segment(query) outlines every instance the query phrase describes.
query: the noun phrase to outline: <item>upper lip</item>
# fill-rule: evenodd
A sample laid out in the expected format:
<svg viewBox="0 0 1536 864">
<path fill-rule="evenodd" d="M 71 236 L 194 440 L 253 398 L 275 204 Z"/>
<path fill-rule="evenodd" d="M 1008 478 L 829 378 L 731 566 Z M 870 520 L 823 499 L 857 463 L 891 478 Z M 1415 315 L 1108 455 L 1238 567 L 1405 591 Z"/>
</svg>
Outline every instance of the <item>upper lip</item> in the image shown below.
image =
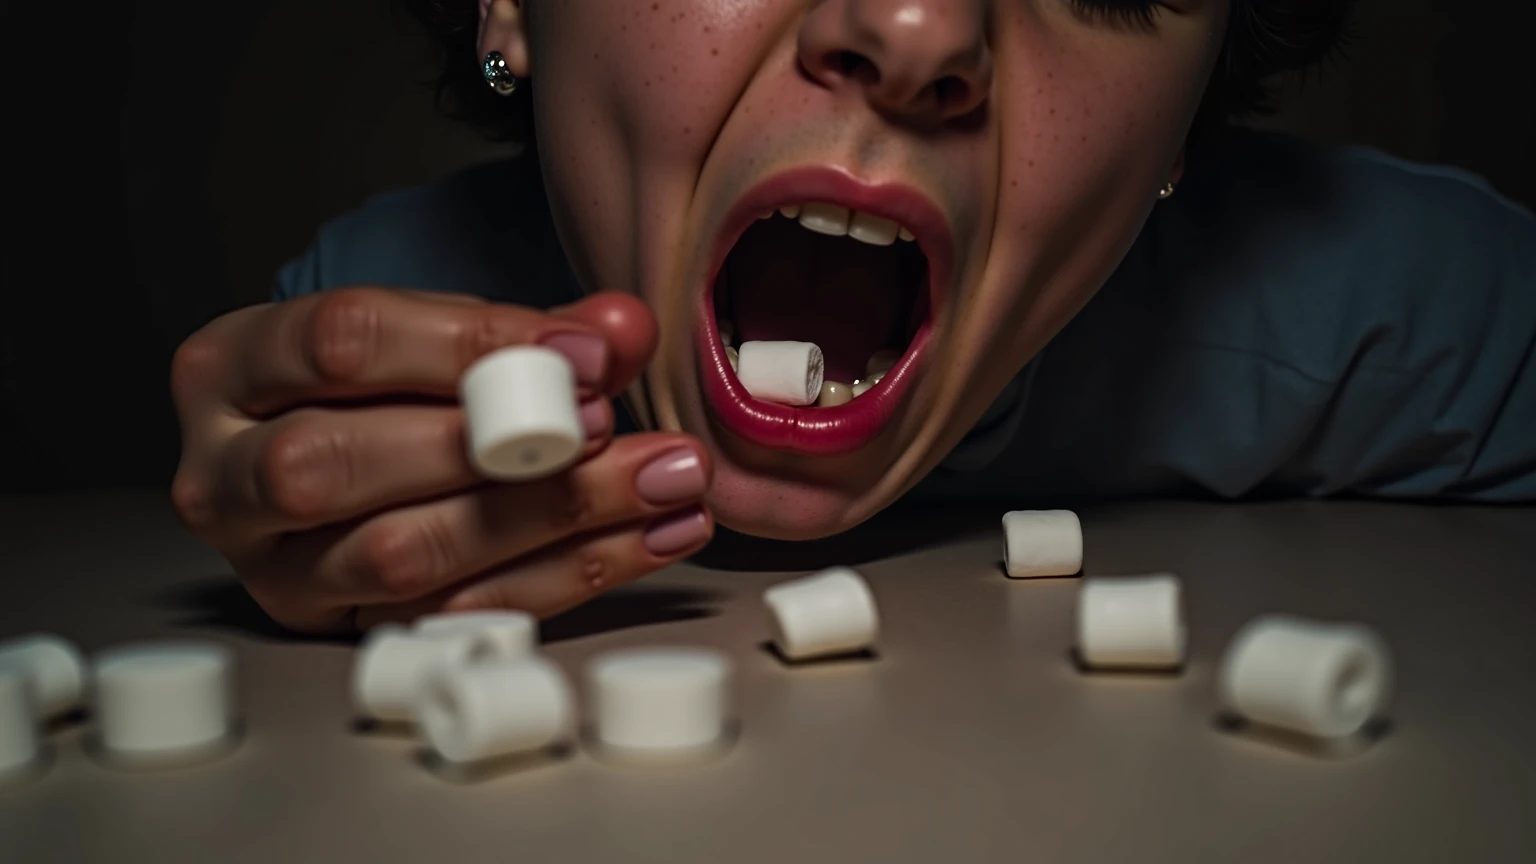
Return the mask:
<svg viewBox="0 0 1536 864">
<path fill-rule="evenodd" d="M 952 231 L 942 212 L 928 197 L 903 183 L 869 183 L 842 169 L 823 165 L 792 169 L 767 178 L 749 190 L 727 213 L 711 253 L 699 309 L 697 348 L 706 395 L 733 432 L 757 445 L 815 455 L 830 455 L 858 449 L 880 433 L 914 383 L 914 365 L 927 348 L 933 319 L 940 311 L 948 287 L 953 250 Z M 752 400 L 730 374 L 718 347 L 712 297 L 718 274 L 741 236 L 759 217 L 780 207 L 817 202 L 828 203 L 891 220 L 910 231 L 927 261 L 930 320 L 922 325 L 902 358 L 876 389 L 841 407 L 807 410 Z M 705 375 L 705 367 L 712 367 L 713 376 Z"/>
</svg>

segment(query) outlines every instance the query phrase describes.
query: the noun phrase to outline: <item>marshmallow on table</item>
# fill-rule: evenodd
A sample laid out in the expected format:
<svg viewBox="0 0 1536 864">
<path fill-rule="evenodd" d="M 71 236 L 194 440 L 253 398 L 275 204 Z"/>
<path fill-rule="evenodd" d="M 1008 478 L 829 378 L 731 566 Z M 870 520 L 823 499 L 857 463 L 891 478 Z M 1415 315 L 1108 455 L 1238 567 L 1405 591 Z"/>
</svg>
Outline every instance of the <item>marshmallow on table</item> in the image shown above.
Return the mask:
<svg viewBox="0 0 1536 864">
<path fill-rule="evenodd" d="M 1237 634 L 1224 657 L 1219 676 L 1220 699 L 1224 707 L 1252 722 L 1319 738 L 1341 738 L 1356 733 L 1385 706 L 1390 690 L 1391 666 L 1387 645 L 1373 630 L 1360 625 L 1317 622 L 1286 616 L 1266 616 L 1252 621 Z"/>
<path fill-rule="evenodd" d="M 496 480 L 530 480 L 556 474 L 576 461 L 584 446 L 585 436 L 578 408 L 574 370 L 560 353 L 539 346 L 515 346 L 494 351 L 474 363 L 460 379 L 460 396 L 465 411 L 469 449 L 473 464 L 483 475 Z"/>
<path fill-rule="evenodd" d="M 537 624 L 533 616 L 523 612 L 507 610 L 503 611 L 482 611 L 428 615 L 418 619 L 414 628 L 416 633 L 427 636 L 472 633 L 485 633 L 500 643 L 502 657 L 509 658 L 530 656 L 535 653 L 537 644 Z"/>
<path fill-rule="evenodd" d="M 1155 574 L 1141 577 L 1096 578 L 1084 580 L 1080 591 L 1077 610 L 1077 647 L 1081 661 L 1088 667 L 1113 668 L 1176 668 L 1183 663 L 1186 640 L 1186 629 L 1183 618 L 1180 581 L 1173 574 Z"/>
<path fill-rule="evenodd" d="M 737 377 L 748 393 L 757 399 L 792 406 L 807 406 L 816 402 L 820 394 L 824 376 L 824 360 L 820 348 L 812 343 L 788 341 L 755 341 L 743 343 L 738 350 Z"/>
<path fill-rule="evenodd" d="M 233 655 L 227 648 L 209 643 L 171 642 L 129 644 L 100 653 L 94 661 L 94 716 L 99 743 L 108 756 L 138 761 L 163 760 L 202 755 L 229 745 L 234 735 Z"/>
<path fill-rule="evenodd" d="M 441 758 L 460 765 L 540 750 L 568 739 L 575 722 L 574 698 L 561 670 L 547 660 L 535 657 L 469 666 L 442 668 L 429 675 L 419 695 L 415 713 L 418 729 Z"/>
<path fill-rule="evenodd" d="M 41 752 L 39 725 L 39 710 L 34 697 L 33 675 L 24 667 L 15 663 L 0 663 L 0 781 L 24 772 L 37 765 Z"/>
<path fill-rule="evenodd" d="M 763 598 L 768 610 L 773 641 L 780 654 L 788 660 L 801 660 L 856 652 L 872 648 L 878 636 L 879 620 L 874 598 L 863 578 L 851 569 L 838 567 L 829 569 L 815 575 L 772 586 L 764 592 Z"/>
<path fill-rule="evenodd" d="M 0 646 L 0 665 L 11 663 L 25 670 L 32 678 L 36 706 L 42 717 L 52 717 L 67 713 L 81 706 L 84 697 L 86 676 L 84 658 L 73 644 L 55 635 L 39 633 L 10 640 Z"/>
<path fill-rule="evenodd" d="M 721 652 L 702 648 L 663 647 L 609 651 L 591 660 L 586 670 L 595 741 L 601 754 L 630 761 L 668 761 L 708 754 L 725 743 L 730 707 L 731 661 Z"/>
<path fill-rule="evenodd" d="M 1065 510 L 1015 511 L 1007 513 L 1002 519 L 1006 545 L 1005 562 L 1007 575 L 1012 578 L 1029 578 L 1076 575 L 1082 568 L 1083 544 L 1080 521 L 1075 513 Z"/>
<path fill-rule="evenodd" d="M 508 653 L 505 639 L 487 631 L 473 631 L 429 634 L 409 631 L 396 625 L 382 625 L 372 629 L 360 649 L 354 668 L 352 685 L 354 705 L 362 715 L 382 721 L 413 721 L 420 690 L 430 675 L 444 669 L 462 667 L 493 660 L 515 659 L 517 655 Z"/>
</svg>

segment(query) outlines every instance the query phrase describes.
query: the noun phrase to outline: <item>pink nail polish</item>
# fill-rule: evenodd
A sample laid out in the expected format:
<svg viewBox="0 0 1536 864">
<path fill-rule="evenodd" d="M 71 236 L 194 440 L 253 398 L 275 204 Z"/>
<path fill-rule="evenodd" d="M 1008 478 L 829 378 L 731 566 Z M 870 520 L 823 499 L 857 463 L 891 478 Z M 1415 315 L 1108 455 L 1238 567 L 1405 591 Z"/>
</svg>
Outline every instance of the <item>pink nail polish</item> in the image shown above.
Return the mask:
<svg viewBox="0 0 1536 864">
<path fill-rule="evenodd" d="M 636 490 L 641 497 L 653 505 L 666 505 L 679 503 L 696 498 L 704 493 L 707 484 L 702 462 L 694 449 L 684 447 L 669 451 L 653 459 L 636 474 Z"/>
<path fill-rule="evenodd" d="M 605 378 L 608 348 L 606 342 L 598 336 L 573 332 L 563 332 L 548 336 L 541 340 L 540 344 L 561 354 L 570 362 L 579 383 L 588 386 L 600 386 Z"/>
<path fill-rule="evenodd" d="M 660 518 L 651 524 L 644 534 L 644 545 L 652 554 L 662 557 L 677 555 L 706 541 L 711 536 L 711 526 L 702 509 L 691 509 L 682 513 Z"/>
<path fill-rule="evenodd" d="M 586 438 L 590 440 L 598 438 L 607 432 L 609 424 L 606 400 L 599 398 L 582 403 L 579 409 L 579 416 Z"/>
</svg>

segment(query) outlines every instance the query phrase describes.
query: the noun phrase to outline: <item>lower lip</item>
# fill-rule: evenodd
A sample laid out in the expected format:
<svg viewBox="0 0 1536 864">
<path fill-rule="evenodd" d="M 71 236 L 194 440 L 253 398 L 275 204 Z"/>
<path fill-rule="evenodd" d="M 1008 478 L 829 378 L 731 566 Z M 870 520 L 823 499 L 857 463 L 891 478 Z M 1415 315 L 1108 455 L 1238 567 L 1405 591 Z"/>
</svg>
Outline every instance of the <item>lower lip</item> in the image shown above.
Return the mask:
<svg viewBox="0 0 1536 864">
<path fill-rule="evenodd" d="M 939 236 L 938 248 L 923 248 L 929 263 L 930 319 L 922 323 L 901 359 L 874 387 L 844 405 L 826 408 L 786 406 L 755 399 L 743 387 L 729 363 L 719 338 L 713 298 L 714 282 L 731 248 L 761 212 L 769 212 L 776 200 L 857 200 L 871 194 L 868 188 L 843 174 L 817 169 L 777 179 L 748 194 L 729 216 L 700 298 L 695 335 L 696 355 L 705 398 L 717 422 L 727 431 L 752 444 L 765 448 L 813 456 L 832 456 L 858 450 L 879 436 L 914 385 L 927 349 L 948 266 L 947 225 L 925 206 L 917 205 L 899 221 L 909 225 L 924 225 L 918 236 Z"/>
</svg>

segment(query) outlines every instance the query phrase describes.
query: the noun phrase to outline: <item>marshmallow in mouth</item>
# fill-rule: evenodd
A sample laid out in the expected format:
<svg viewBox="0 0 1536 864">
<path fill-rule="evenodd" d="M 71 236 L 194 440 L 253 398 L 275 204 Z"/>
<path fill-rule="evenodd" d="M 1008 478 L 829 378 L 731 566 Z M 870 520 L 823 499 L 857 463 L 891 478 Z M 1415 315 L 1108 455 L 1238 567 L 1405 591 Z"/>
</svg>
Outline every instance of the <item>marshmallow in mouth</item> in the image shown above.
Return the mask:
<svg viewBox="0 0 1536 864">
<path fill-rule="evenodd" d="M 715 314 L 721 337 L 734 361 L 747 343 L 813 344 L 822 375 L 816 393 L 788 399 L 772 387 L 754 386 L 755 382 L 779 379 L 793 371 L 751 368 L 739 377 L 753 397 L 787 405 L 841 406 L 868 391 L 898 361 L 929 314 L 928 262 L 908 229 L 889 219 L 826 202 L 806 202 L 766 214 L 746 231 L 729 254 L 714 287 Z M 777 348 L 750 352 L 757 359 L 777 358 L 786 363 L 806 352 Z"/>
</svg>

